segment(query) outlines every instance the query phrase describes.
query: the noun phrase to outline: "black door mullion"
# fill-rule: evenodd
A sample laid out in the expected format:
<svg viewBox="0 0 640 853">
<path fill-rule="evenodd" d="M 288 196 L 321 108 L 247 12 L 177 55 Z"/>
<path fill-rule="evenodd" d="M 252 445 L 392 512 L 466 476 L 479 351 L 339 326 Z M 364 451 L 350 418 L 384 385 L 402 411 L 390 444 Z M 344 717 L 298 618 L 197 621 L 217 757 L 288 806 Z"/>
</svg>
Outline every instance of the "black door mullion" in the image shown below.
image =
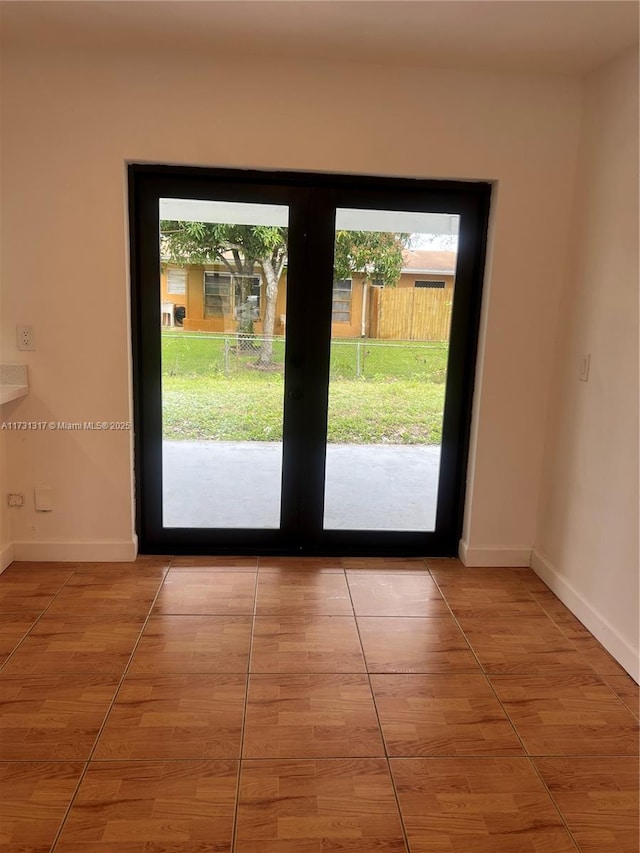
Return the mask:
<svg viewBox="0 0 640 853">
<path fill-rule="evenodd" d="M 291 280 L 287 282 L 287 310 L 293 309 L 292 324 L 288 328 L 287 348 L 292 352 L 286 363 L 287 378 L 285 412 L 290 418 L 285 417 L 283 495 L 290 491 L 295 496 L 298 512 L 297 546 L 302 550 L 317 546 L 322 530 L 322 517 L 324 509 L 324 487 L 331 330 L 331 313 L 335 211 L 332 190 L 312 187 L 308 197 L 304 264 L 298 269 L 291 268 Z"/>
<path fill-rule="evenodd" d="M 287 325 L 285 357 L 283 427 L 283 444 L 281 506 L 281 529 L 286 537 L 297 549 L 298 544 L 301 512 L 299 474 L 305 464 L 307 455 L 304 443 L 304 411 L 303 390 L 307 354 L 302 328 L 304 324 L 305 305 L 304 298 L 305 279 L 308 260 L 309 218 L 309 192 L 305 190 L 298 205 L 290 207 L 286 305 L 286 321 Z"/>
</svg>

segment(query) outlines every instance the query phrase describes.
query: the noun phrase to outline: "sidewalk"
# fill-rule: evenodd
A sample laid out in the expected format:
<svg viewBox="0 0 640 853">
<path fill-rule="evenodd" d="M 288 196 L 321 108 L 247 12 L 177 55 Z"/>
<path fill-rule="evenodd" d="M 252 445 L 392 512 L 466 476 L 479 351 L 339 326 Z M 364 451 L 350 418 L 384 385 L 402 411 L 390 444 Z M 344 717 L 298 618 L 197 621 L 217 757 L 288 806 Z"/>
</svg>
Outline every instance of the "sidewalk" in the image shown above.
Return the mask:
<svg viewBox="0 0 640 853">
<path fill-rule="evenodd" d="M 240 527 L 275 528 L 279 527 L 282 443 L 259 442 L 164 441 L 163 446 L 163 502 L 165 527 Z M 434 530 L 440 453 L 439 446 L 407 445 L 329 445 L 327 449 L 327 479 L 325 505 L 325 529 Z"/>
</svg>

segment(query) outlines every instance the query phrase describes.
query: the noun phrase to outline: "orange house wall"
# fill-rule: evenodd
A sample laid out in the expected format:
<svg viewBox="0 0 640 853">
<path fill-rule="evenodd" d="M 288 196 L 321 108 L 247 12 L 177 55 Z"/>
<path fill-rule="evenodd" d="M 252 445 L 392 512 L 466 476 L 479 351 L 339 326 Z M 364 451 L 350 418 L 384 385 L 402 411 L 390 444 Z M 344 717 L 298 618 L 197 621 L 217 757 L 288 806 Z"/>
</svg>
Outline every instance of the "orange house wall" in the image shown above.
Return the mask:
<svg viewBox="0 0 640 853">
<path fill-rule="evenodd" d="M 167 270 L 174 265 L 162 266 L 161 277 L 161 300 L 171 302 L 176 306 L 183 305 L 187 311 L 183 327 L 186 331 L 202 331 L 224 333 L 236 332 L 236 321 L 232 314 L 222 317 L 204 317 L 204 271 L 218 269 L 215 265 L 195 265 L 187 267 L 187 294 L 169 294 L 167 288 Z M 332 323 L 332 337 L 343 338 L 353 338 L 362 336 L 362 310 L 364 290 L 364 281 L 362 276 L 354 275 L 352 281 L 351 323 Z M 284 336 L 286 329 L 286 309 L 287 277 L 285 271 L 280 280 L 276 304 L 276 319 L 274 334 Z M 449 275 L 406 273 L 400 276 L 398 287 L 415 287 L 415 280 L 445 280 L 447 290 L 453 287 L 454 277 Z M 367 308 L 365 312 L 365 334 L 369 335 L 369 308 L 370 290 L 367 292 Z M 254 321 L 254 334 L 262 334 L 263 328 L 262 320 Z M 261 311 L 264 311 L 264 279 L 262 285 Z"/>
<path fill-rule="evenodd" d="M 223 333 L 236 331 L 236 321 L 232 313 L 222 317 L 204 317 L 204 272 L 220 269 L 211 263 L 210 265 L 195 265 L 183 267 L 176 265 L 167 265 L 162 267 L 160 287 L 161 301 L 173 302 L 176 306 L 184 305 L 186 312 L 183 328 L 187 331 L 202 331 Z M 170 268 L 177 268 L 186 269 L 187 274 L 186 294 L 169 294 L 167 284 L 168 275 L 166 271 Z M 254 321 L 254 330 L 256 334 L 262 334 L 262 320 Z M 262 299 L 264 300 L 264 283 L 263 285 Z M 276 324 L 276 335 L 278 330 Z"/>
<path fill-rule="evenodd" d="M 445 281 L 445 289 L 452 289 L 454 282 L 454 276 L 434 273 L 425 274 L 418 272 L 402 273 L 397 287 L 414 287 L 416 281 Z"/>
</svg>

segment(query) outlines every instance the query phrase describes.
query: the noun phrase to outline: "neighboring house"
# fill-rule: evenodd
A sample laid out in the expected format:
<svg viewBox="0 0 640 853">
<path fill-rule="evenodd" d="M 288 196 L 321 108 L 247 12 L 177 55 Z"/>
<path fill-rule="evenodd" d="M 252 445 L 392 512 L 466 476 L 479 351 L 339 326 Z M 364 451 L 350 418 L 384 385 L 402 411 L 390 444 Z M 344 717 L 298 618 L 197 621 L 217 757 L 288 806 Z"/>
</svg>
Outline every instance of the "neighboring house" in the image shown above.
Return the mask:
<svg viewBox="0 0 640 853">
<path fill-rule="evenodd" d="M 418 251 L 406 251 L 403 256 L 404 260 L 398 287 L 437 288 L 453 289 L 457 253 L 452 251 L 416 250 Z"/>
<path fill-rule="evenodd" d="M 334 282 L 332 306 L 332 336 L 340 338 L 367 337 L 394 338 L 399 336 L 393 330 L 402 330 L 401 337 L 412 339 L 442 339 L 447 337 L 455 272 L 456 252 L 418 250 L 405 253 L 403 266 L 397 288 L 385 288 L 365 280 L 364 274 L 356 273 L 351 278 Z M 163 264 L 161 274 L 162 326 L 182 326 L 186 331 L 236 332 L 240 307 L 241 277 L 232 274 L 221 264 L 177 266 L 168 262 Z M 265 301 L 265 281 L 259 270 L 245 285 L 255 334 L 262 335 Z M 276 305 L 275 335 L 284 335 L 286 328 L 286 296 L 287 274 L 285 269 L 280 280 Z M 410 297 L 406 294 L 390 295 L 390 291 L 408 288 L 423 291 Z M 416 323 L 408 316 L 416 314 Z"/>
<path fill-rule="evenodd" d="M 191 264 L 180 266 L 166 262 L 161 269 L 162 326 L 182 325 L 188 331 L 236 332 L 240 307 L 241 276 L 231 274 L 222 264 Z M 249 303 L 255 334 L 261 334 L 264 309 L 264 276 L 259 272 L 248 281 Z M 277 303 L 275 334 L 283 334 L 284 324 L 280 315 L 285 315 L 286 295 L 286 271 L 280 281 Z"/>
</svg>

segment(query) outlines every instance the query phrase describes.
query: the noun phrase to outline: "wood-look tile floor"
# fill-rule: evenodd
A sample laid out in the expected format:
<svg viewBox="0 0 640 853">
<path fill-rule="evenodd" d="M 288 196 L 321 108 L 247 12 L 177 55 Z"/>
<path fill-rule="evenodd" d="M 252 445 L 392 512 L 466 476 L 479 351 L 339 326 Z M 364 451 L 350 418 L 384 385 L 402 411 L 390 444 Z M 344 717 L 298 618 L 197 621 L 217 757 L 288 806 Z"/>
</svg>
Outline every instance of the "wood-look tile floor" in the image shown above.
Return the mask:
<svg viewBox="0 0 640 853">
<path fill-rule="evenodd" d="M 0 853 L 506 853 L 639 853 L 638 798 L 639 691 L 636 683 L 530 569 L 465 569 L 457 560 L 213 557 L 144 557 L 130 564 L 15 563 L 0 575 Z"/>
</svg>

